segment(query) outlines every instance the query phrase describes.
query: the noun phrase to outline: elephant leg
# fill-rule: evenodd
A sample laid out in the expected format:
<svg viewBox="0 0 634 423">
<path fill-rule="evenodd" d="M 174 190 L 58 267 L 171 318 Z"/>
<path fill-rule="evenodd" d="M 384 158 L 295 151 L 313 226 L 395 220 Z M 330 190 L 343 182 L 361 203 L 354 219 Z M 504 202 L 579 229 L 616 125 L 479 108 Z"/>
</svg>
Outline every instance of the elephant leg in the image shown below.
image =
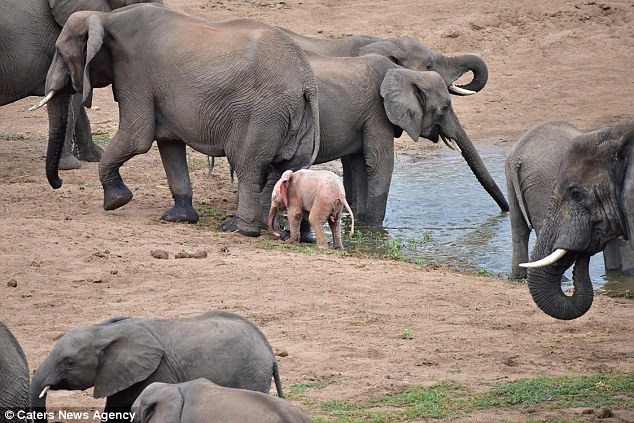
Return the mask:
<svg viewBox="0 0 634 423">
<path fill-rule="evenodd" d="M 59 170 L 69 170 L 76 169 L 80 168 L 81 164 L 79 160 L 73 153 L 73 140 L 72 133 L 69 131 L 66 136 L 63 147 L 59 165 Z"/>
<path fill-rule="evenodd" d="M 338 249 L 343 249 L 343 246 L 341 234 L 341 211 L 336 214 L 333 220 L 330 215 L 328 218 L 328 223 L 330 227 L 333 239 L 333 248 Z"/>
<path fill-rule="evenodd" d="M 530 233 L 531 230 L 528 225 L 521 212 L 516 193 L 511 187 L 508 194 L 510 214 L 512 242 L 512 258 L 510 279 L 522 279 L 527 277 L 527 269 L 519 266 L 519 264 L 529 262 L 529 253 L 528 248 Z"/>
<path fill-rule="evenodd" d="M 163 213 L 161 217 L 163 220 L 175 222 L 197 223 L 200 217 L 193 207 L 192 202 L 193 194 L 188 169 L 186 154 L 186 147 L 185 143 L 179 140 L 161 140 L 157 142 L 161 158 L 166 174 L 171 193 L 174 200 L 174 206 Z"/>
<path fill-rule="evenodd" d="M 290 237 L 285 241 L 291 243 L 300 241 L 300 226 L 303 219 L 302 218 L 303 213 L 301 209 L 293 207 L 288 209 L 288 217 L 290 232 Z"/>
<path fill-rule="evenodd" d="M 391 133 L 389 147 L 386 142 L 381 143 L 377 142 L 365 142 L 366 148 L 364 153 L 367 173 L 367 193 L 365 224 L 369 226 L 381 227 L 386 213 L 387 202 L 394 165 L 393 136 Z"/>
<path fill-rule="evenodd" d="M 346 156 L 346 165 L 351 182 L 352 190 L 352 200 L 356 205 L 356 207 L 351 205 L 351 208 L 355 214 L 355 220 L 360 225 L 365 225 L 367 222 L 367 209 L 368 187 L 368 174 L 363 155 L 359 154 Z M 348 191 L 346 191 L 346 197 L 350 203 Z M 344 182 L 346 176 L 344 172 Z"/>
<path fill-rule="evenodd" d="M 357 208 L 356 185 L 355 187 L 356 181 L 354 175 L 353 163 L 351 163 L 351 156 L 345 156 L 341 158 L 343 178 L 343 183 L 346 195 L 346 199 L 352 210 L 356 210 Z"/>
<path fill-rule="evenodd" d="M 70 101 L 67 122 L 67 126 L 68 130 L 66 132 L 59 165 L 59 170 L 71 170 L 80 168 L 81 163 L 73 153 L 73 136 L 74 130 L 70 129 L 76 127 L 77 120 L 74 119 L 73 110 L 73 103 Z M 72 96 L 77 97 L 81 100 L 81 96 Z"/>
<path fill-rule="evenodd" d="M 631 249 L 626 241 L 617 238 L 609 242 L 606 246 L 603 252 L 605 267 L 606 272 L 620 272 L 627 275 L 634 275 L 634 250 Z"/>
<path fill-rule="evenodd" d="M 132 199 L 133 194 L 124 183 L 119 172 L 119 168 L 128 160 L 136 155 L 147 152 L 151 147 L 153 140 L 153 127 L 141 127 L 129 129 L 128 120 L 120 124 L 120 128 L 111 141 L 108 147 L 105 151 L 99 163 L 99 175 L 104 191 L 104 210 L 114 210 L 128 203 Z M 153 117 L 146 116 L 142 119 L 138 119 L 137 122 L 146 122 L 149 118 L 153 123 Z M 124 111 L 120 114 L 126 116 Z"/>
<path fill-rule="evenodd" d="M 324 224 L 328 218 L 329 210 L 325 211 L 317 204 L 314 204 L 312 210 L 310 211 L 308 219 L 312 227 L 316 237 L 318 248 L 323 249 L 328 249 L 329 247 L 324 228 Z"/>
<path fill-rule="evenodd" d="M 97 162 L 100 160 L 103 153 L 103 149 L 94 143 L 93 140 L 88 116 L 84 107 L 82 105 L 76 124 L 74 134 L 75 143 L 77 150 L 79 160 L 90 162 Z M 78 97 L 81 101 L 81 96 L 73 96 Z"/>
</svg>

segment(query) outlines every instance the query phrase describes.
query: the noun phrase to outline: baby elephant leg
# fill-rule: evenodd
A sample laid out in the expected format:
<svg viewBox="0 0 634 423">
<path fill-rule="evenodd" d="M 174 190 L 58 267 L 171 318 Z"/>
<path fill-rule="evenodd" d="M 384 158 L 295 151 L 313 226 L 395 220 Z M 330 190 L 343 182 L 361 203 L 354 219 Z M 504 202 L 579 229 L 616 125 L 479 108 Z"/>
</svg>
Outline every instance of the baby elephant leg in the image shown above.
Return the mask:
<svg viewBox="0 0 634 423">
<path fill-rule="evenodd" d="M 300 225 L 302 218 L 302 211 L 294 208 L 288 208 L 288 219 L 290 230 L 290 237 L 285 241 L 290 243 L 295 242 L 300 242 Z"/>
<path fill-rule="evenodd" d="M 326 213 L 318 207 L 314 207 L 310 212 L 309 217 L 309 221 L 314 230 L 315 236 L 317 240 L 317 244 L 320 249 L 328 249 L 329 247 L 324 228 L 324 224 L 328 218 L 329 212 Z"/>
<path fill-rule="evenodd" d="M 341 211 L 331 214 L 328 218 L 328 222 L 332 233 L 333 239 L 333 247 L 336 249 L 343 249 L 343 246 L 341 234 Z"/>
</svg>

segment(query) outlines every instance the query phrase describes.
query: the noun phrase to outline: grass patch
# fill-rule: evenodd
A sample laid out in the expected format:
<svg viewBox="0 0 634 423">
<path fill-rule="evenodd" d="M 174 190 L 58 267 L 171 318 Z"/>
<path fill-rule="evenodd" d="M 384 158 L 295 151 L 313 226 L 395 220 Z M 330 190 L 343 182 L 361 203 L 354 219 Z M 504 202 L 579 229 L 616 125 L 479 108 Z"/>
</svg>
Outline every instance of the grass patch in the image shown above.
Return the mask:
<svg viewBox="0 0 634 423">
<path fill-rule="evenodd" d="M 110 138 L 107 134 L 95 134 L 93 133 L 92 137 L 94 143 L 103 148 L 105 148 L 109 143 L 111 139 Z"/>
<path fill-rule="evenodd" d="M 71 178 L 72 179 L 64 179 L 64 183 L 75 185 L 83 189 L 96 189 L 100 187 L 95 184 L 94 184 L 87 182 L 83 180 Z"/>
<path fill-rule="evenodd" d="M 0 133 L 0 141 L 15 141 L 27 139 L 24 135 L 20 134 L 10 134 Z"/>
<path fill-rule="evenodd" d="M 409 421 L 429 418 L 440 419 L 450 419 L 484 409 L 509 409 L 524 410 L 579 408 L 628 408 L 634 406 L 634 373 L 586 376 L 546 377 L 519 380 L 511 383 L 493 385 L 489 391 L 479 394 L 470 394 L 466 386 L 455 383 L 440 383 L 430 387 L 417 386 L 398 394 L 387 394 L 363 403 L 354 403 L 336 400 L 321 402 L 323 414 L 312 417 L 313 422 L 339 422 L 344 423 L 367 422 L 380 423 Z"/>
</svg>

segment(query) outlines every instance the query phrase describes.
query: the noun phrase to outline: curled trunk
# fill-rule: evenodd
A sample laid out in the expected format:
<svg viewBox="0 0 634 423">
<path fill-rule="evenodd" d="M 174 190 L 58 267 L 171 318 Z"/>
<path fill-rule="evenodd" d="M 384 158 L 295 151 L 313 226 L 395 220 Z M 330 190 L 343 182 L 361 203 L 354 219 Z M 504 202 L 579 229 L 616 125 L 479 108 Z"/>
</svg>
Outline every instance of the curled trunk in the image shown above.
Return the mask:
<svg viewBox="0 0 634 423">
<path fill-rule="evenodd" d="M 275 229 L 274 224 L 275 224 L 275 220 L 279 211 L 276 207 L 272 207 L 269 214 L 268 219 L 268 225 L 270 232 L 276 236 L 276 237 L 280 235 L 279 234 Z"/>
<path fill-rule="evenodd" d="M 571 320 L 580 317 L 590 309 L 593 301 L 593 289 L 589 273 L 589 265 L 590 255 L 577 256 L 573 273 L 574 291 L 571 296 L 566 295 L 561 288 L 562 277 L 567 267 L 555 264 L 541 268 L 529 269 L 528 274 L 528 282 L 529 290 L 534 301 L 541 310 L 552 317 L 562 320 Z"/>
<path fill-rule="evenodd" d="M 473 79 L 467 84 L 463 85 L 459 85 L 456 87 L 466 90 L 478 92 L 484 88 L 488 80 L 488 69 L 485 62 L 479 57 L 475 55 L 464 55 L 451 58 L 450 62 L 454 64 L 457 68 L 461 70 L 460 74 L 458 77 L 470 70 L 473 74 Z"/>
</svg>

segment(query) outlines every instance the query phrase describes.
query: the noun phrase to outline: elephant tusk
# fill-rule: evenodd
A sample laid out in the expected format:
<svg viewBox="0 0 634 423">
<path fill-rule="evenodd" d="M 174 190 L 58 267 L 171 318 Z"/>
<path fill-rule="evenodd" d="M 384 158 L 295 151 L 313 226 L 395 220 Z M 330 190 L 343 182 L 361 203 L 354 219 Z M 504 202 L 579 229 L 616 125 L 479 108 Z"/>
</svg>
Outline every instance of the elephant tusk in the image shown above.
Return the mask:
<svg viewBox="0 0 634 423">
<path fill-rule="evenodd" d="M 450 138 L 448 139 L 441 135 L 441 138 L 446 145 L 451 149 L 459 152 L 462 153 L 462 151 L 455 141 L 456 140 L 454 140 Z"/>
<path fill-rule="evenodd" d="M 50 385 L 49 385 L 45 387 L 44 388 L 40 394 L 39 397 L 40 399 L 43 398 L 50 389 Z"/>
<path fill-rule="evenodd" d="M 552 253 L 548 256 L 542 259 L 535 262 L 523 263 L 519 264 L 520 267 L 529 268 L 534 268 L 543 267 L 548 265 L 553 264 L 563 257 L 567 254 L 567 250 L 563 249 L 557 249 Z"/>
<path fill-rule="evenodd" d="M 28 109 L 30 111 L 36 110 L 36 109 L 40 108 L 46 104 L 55 96 L 56 92 L 55 90 L 51 90 L 46 97 L 42 100 L 36 105 L 33 106 Z"/>
<path fill-rule="evenodd" d="M 449 91 L 460 95 L 471 95 L 476 94 L 476 91 L 469 90 L 462 88 L 459 87 L 453 84 L 451 84 L 448 88 Z"/>
</svg>

